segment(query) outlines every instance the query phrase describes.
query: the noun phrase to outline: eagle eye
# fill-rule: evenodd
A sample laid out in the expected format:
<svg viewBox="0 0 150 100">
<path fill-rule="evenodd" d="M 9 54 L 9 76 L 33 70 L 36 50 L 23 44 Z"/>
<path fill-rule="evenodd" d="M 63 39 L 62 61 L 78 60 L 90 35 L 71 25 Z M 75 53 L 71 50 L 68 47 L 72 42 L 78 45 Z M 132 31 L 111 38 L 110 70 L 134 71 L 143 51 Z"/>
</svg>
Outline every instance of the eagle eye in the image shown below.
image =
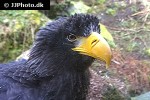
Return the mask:
<svg viewBox="0 0 150 100">
<path fill-rule="evenodd" d="M 76 41 L 77 37 L 73 34 L 69 34 L 67 37 L 67 40 L 71 42 L 72 42 Z"/>
</svg>

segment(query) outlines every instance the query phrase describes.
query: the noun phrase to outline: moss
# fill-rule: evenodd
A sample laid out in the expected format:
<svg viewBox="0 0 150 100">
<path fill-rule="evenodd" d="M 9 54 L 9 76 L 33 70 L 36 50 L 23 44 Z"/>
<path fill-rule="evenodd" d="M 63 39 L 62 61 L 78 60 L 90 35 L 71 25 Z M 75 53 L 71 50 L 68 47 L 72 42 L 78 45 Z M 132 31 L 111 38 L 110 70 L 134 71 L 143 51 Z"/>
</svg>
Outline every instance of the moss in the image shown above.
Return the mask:
<svg viewBox="0 0 150 100">
<path fill-rule="evenodd" d="M 120 91 L 119 92 L 116 88 L 112 87 L 110 87 L 106 90 L 108 91 L 105 91 L 103 95 L 102 100 L 129 100 L 121 94 Z"/>
<path fill-rule="evenodd" d="M 40 27 L 45 24 L 48 20 L 48 18 L 47 18 L 43 15 L 37 11 L 36 10 L 30 11 L 29 10 L 23 11 L 22 10 L 18 11 L 11 11 L 7 10 L 9 11 L 0 11 L 0 28 L 1 26 L 0 33 L 0 62 L 6 62 L 14 59 L 21 54 L 21 52 L 25 51 L 25 50 L 29 49 L 34 39 L 34 34 L 39 28 Z"/>
</svg>

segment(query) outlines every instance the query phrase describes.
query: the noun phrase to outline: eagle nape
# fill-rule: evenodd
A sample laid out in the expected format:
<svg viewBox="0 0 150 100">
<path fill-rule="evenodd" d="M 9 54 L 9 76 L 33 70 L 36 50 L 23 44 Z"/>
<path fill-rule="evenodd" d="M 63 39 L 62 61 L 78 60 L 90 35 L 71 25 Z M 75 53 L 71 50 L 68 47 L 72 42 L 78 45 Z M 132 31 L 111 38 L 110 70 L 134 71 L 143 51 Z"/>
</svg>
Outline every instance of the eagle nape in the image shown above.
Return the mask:
<svg viewBox="0 0 150 100">
<path fill-rule="evenodd" d="M 20 60 L 9 63 L 4 64 L 0 64 L 0 98 L 3 100 L 85 100 L 88 92 L 90 74 L 89 71 L 89 67 L 95 59 L 102 60 L 106 62 L 106 67 L 110 66 L 111 58 L 111 50 L 108 44 L 105 39 L 101 36 L 99 26 L 99 22 L 98 18 L 92 15 L 86 14 L 76 14 L 69 17 L 62 17 L 54 21 L 49 23 L 45 26 L 39 29 L 39 31 L 37 32 L 35 40 L 30 50 L 29 58 L 26 60 Z"/>
</svg>

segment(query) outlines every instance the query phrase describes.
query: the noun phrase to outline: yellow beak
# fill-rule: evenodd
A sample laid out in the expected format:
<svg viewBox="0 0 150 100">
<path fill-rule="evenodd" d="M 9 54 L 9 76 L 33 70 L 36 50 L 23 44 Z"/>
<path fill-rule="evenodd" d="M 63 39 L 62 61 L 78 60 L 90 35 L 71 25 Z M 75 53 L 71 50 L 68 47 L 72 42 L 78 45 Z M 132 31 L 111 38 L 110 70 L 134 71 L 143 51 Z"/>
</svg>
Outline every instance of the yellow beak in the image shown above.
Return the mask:
<svg viewBox="0 0 150 100">
<path fill-rule="evenodd" d="M 72 50 L 77 51 L 81 54 L 87 55 L 97 59 L 102 60 L 106 62 L 106 68 L 108 68 L 110 64 L 112 56 L 111 50 L 108 44 L 104 38 L 99 34 L 95 32 L 92 32 L 91 35 L 86 38 L 87 37 L 84 37 L 80 38 L 78 42 L 80 42 L 76 45 L 78 46 L 74 48 L 72 48 Z"/>
</svg>

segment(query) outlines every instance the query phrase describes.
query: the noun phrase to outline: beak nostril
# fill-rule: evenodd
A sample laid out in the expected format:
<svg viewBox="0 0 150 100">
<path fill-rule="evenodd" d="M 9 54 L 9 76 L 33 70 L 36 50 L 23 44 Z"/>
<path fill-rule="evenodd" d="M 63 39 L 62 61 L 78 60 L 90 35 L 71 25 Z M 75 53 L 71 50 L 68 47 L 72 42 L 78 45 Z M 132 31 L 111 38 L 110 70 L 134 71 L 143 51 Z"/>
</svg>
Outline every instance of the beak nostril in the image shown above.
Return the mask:
<svg viewBox="0 0 150 100">
<path fill-rule="evenodd" d="M 91 44 L 95 44 L 93 43 L 97 42 L 96 38 L 95 40 L 93 40 Z"/>
<path fill-rule="evenodd" d="M 93 46 L 95 46 L 98 42 L 98 40 L 96 39 L 94 39 L 91 44 L 93 48 Z"/>
</svg>

